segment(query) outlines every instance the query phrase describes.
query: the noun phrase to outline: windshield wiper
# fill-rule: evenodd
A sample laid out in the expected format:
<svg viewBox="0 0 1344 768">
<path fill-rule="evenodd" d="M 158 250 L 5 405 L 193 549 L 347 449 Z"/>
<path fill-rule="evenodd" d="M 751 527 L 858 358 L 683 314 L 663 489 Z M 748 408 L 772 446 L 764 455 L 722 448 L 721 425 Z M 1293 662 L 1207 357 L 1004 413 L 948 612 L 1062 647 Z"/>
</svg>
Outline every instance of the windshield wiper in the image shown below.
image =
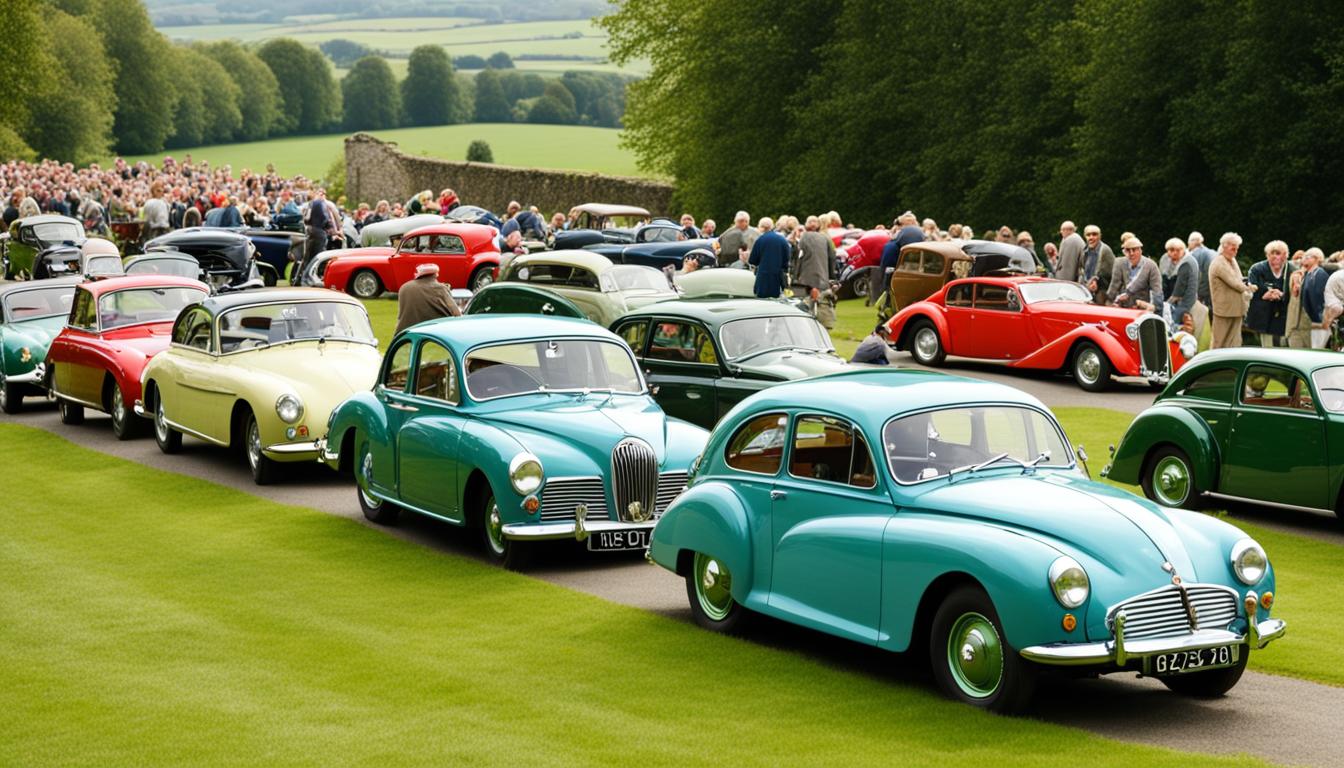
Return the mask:
<svg viewBox="0 0 1344 768">
<path fill-rule="evenodd" d="M 948 474 L 949 482 L 953 482 L 956 474 L 967 470 L 969 474 L 973 474 L 978 471 L 1006 458 L 1011 458 L 1007 452 L 1003 452 L 989 458 L 979 463 L 961 466 L 950 470 Z M 1016 459 L 1011 460 L 1018 461 Z"/>
<path fill-rule="evenodd" d="M 1043 461 L 1048 460 L 1051 456 L 1051 451 L 1042 451 L 1036 458 L 1028 462 L 1021 462 L 1023 465 L 1023 475 L 1032 473 L 1037 466 Z"/>
</svg>

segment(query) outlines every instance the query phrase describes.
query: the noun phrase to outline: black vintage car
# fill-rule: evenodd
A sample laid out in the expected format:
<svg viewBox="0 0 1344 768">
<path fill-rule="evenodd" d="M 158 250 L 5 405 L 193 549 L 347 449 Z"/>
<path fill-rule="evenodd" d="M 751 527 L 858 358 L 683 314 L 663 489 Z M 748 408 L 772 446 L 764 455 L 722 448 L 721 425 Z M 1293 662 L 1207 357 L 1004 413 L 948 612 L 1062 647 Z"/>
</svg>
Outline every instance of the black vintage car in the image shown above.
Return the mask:
<svg viewBox="0 0 1344 768">
<path fill-rule="evenodd" d="M 276 285 L 279 275 L 272 266 L 257 260 L 255 246 L 247 236 L 225 229 L 189 228 L 168 233 L 149 241 L 145 246 L 146 252 L 167 251 L 180 252 L 194 257 L 199 263 L 203 280 L 216 289 L 226 286 L 235 287 L 259 278 L 266 286 Z"/>
<path fill-rule="evenodd" d="M 4 243 L 4 272 L 6 278 L 48 276 L 65 272 L 70 264 L 78 265 L 80 258 L 79 248 L 87 238 L 84 228 L 78 220 L 65 216 L 53 214 L 41 214 L 14 221 L 10 228 L 10 236 Z"/>
</svg>

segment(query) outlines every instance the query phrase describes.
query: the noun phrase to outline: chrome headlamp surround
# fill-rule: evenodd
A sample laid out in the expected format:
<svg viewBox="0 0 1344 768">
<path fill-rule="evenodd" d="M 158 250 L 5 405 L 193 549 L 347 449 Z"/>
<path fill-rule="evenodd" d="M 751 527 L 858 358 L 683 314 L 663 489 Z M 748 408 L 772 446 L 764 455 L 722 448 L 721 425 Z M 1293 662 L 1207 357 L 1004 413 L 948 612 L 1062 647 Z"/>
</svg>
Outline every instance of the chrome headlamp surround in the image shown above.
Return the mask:
<svg viewBox="0 0 1344 768">
<path fill-rule="evenodd" d="M 1126 336 L 1131 340 L 1137 340 L 1139 336 L 1139 330 L 1140 326 L 1138 321 L 1134 321 L 1127 325 L 1125 329 Z"/>
<path fill-rule="evenodd" d="M 1085 603 L 1090 594 L 1090 582 L 1085 570 L 1076 560 L 1067 556 L 1062 556 L 1055 559 L 1049 568 L 1048 577 L 1053 594 L 1059 603 L 1067 609 L 1076 609 Z"/>
<path fill-rule="evenodd" d="M 1262 547 L 1252 539 L 1244 538 L 1237 541 L 1231 549 L 1230 560 L 1234 575 L 1244 584 L 1250 586 L 1259 583 L 1264 577 L 1268 570 L 1268 558 Z"/>
<path fill-rule="evenodd" d="M 276 414 L 284 423 L 295 424 L 301 420 L 304 414 L 304 407 L 301 399 L 296 395 L 285 393 L 278 398 L 275 405 Z"/>
<path fill-rule="evenodd" d="M 542 485 L 544 480 L 544 471 L 540 460 L 533 454 L 523 452 L 514 456 L 509 465 L 509 477 L 512 487 L 519 495 L 526 496 L 536 493 Z"/>
</svg>

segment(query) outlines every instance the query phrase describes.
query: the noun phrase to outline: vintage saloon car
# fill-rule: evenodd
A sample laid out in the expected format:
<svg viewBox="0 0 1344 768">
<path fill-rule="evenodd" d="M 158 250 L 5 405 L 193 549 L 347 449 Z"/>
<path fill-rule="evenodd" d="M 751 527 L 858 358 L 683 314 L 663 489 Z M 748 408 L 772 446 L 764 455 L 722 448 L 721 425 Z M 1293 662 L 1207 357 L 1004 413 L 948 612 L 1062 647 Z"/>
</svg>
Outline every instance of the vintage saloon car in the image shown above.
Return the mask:
<svg viewBox="0 0 1344 768">
<path fill-rule="evenodd" d="M 439 265 L 439 280 L 455 287 L 476 291 L 492 282 L 501 259 L 495 239 L 496 232 L 492 227 L 474 224 L 443 223 L 408 231 L 395 250 L 387 248 L 368 248 L 338 251 L 335 256 L 315 267 L 323 285 L 330 289 L 349 293 L 359 298 L 373 298 L 387 291 L 397 292 L 404 282 L 414 279 L 416 267 L 425 262 Z"/>
<path fill-rule="evenodd" d="M 1341 493 L 1344 482 L 1344 466 L 1338 459 L 1338 449 L 1344 449 L 1344 361 L 1336 353 L 1305 350 L 1241 348 L 1203 352 L 1171 381 L 1152 406 L 1140 414 L 1129 427 L 1104 474 L 1121 483 L 1140 483 L 1147 497 L 1167 506 L 1197 509 L 1212 499 L 1344 515 Z"/>
<path fill-rule="evenodd" d="M 684 257 L 690 252 L 697 249 L 713 249 L 714 241 L 707 239 L 684 239 L 682 226 L 669 220 L 661 219 L 634 229 L 631 241 L 627 243 L 598 243 L 584 246 L 584 250 L 588 250 L 601 254 L 615 263 L 641 265 L 662 269 L 668 266 L 680 268 Z"/>
<path fill-rule="evenodd" d="M 573 251 L 552 251 L 516 256 L 504 267 L 498 282 L 473 295 L 468 314 L 531 313 L 586 317 L 606 327 L 628 310 L 679 297 L 662 272 L 646 266 L 614 264 L 603 256 L 583 250 Z"/>
<path fill-rule="evenodd" d="M 1028 703 L 1038 671 L 1065 667 L 1084 674 L 1132 671 L 1159 678 L 1176 693 L 1219 696 L 1238 682 L 1250 653 L 1283 634 L 1285 622 L 1270 617 L 1275 577 L 1263 549 L 1234 526 L 1203 514 L 1163 508 L 1087 477 L 1076 467 L 1068 440 L 1050 412 L 1035 399 L 1011 387 L 919 370 L 859 369 L 773 387 L 745 400 L 715 428 L 684 492 L 658 520 L 649 550 L 652 561 L 684 577 L 692 615 L 701 626 L 731 632 L 757 612 L 894 652 L 926 646 L 938 686 L 954 699 L 996 711 L 1013 712 Z"/>
<path fill-rule="evenodd" d="M 208 288 L 199 281 L 166 275 L 123 276 L 78 285 L 66 324 L 50 345 L 46 356 L 45 383 L 50 393 L 57 398 L 63 423 L 82 423 L 86 407 L 111 414 L 114 433 L 122 440 L 138 435 L 140 423 L 132 409 L 141 396 L 141 374 L 150 358 L 168 347 L 173 322 L 182 308 L 206 297 Z"/>
<path fill-rule="evenodd" d="M 735 405 L 748 396 L 776 383 L 845 370 L 849 364 L 836 354 L 826 329 L 811 315 L 786 303 L 754 299 L 686 300 L 657 303 L 626 314 L 613 324 L 611 329 L 629 343 L 655 392 L 655 398 L 667 414 L 710 428 Z M 738 273 L 742 270 L 708 270 Z"/>
<path fill-rule="evenodd" d="M 165 454 L 179 451 L 183 432 L 216 445 L 240 447 L 257 485 L 278 480 L 283 462 L 314 461 L 332 409 L 352 393 L 372 388 L 380 359 L 365 308 L 358 300 L 321 289 L 303 288 L 270 288 L 213 296 L 183 309 L 172 327 L 171 347 L 151 361 L 142 374 L 144 399 L 136 404 L 137 413 L 153 418 L 156 440 Z"/>
<path fill-rule="evenodd" d="M 528 316 L 448 318 L 412 326 L 392 340 L 374 391 L 357 393 L 334 411 L 323 458 L 341 471 L 355 471 L 360 508 L 371 521 L 391 525 L 404 509 L 477 530 L 490 557 L 508 567 L 521 567 L 529 542 L 560 539 L 586 541 L 590 550 L 643 549 L 653 522 L 684 487 L 690 462 L 704 447 L 706 431 L 666 416 L 654 403 L 628 347 L 609 331 L 580 320 Z"/>
<path fill-rule="evenodd" d="M 1110 385 L 1112 375 L 1145 377 L 1152 384 L 1166 384 L 1171 374 L 1196 353 L 1196 340 L 1184 332 L 1169 339 L 1167 325 L 1162 318 L 1142 310 L 1091 304 L 1091 293 L 1077 283 L 1032 277 L 987 277 L 956 280 L 924 301 L 915 302 L 892 317 L 887 324 L 897 349 L 908 349 L 918 363 L 933 366 L 942 365 L 946 354 L 1005 362 L 1012 368 L 1070 371 L 1078 385 L 1088 391 L 1102 391 Z"/>
<path fill-rule="evenodd" d="M 255 246 L 246 235 L 226 229 L 193 227 L 169 232 L 145 243 L 146 253 L 165 251 L 190 255 L 197 260 L 203 279 L 214 288 L 249 284 L 258 279 L 267 285 L 275 286 L 281 274 L 271 265 L 257 260 Z"/>
<path fill-rule="evenodd" d="M 575 249 L 603 243 L 628 244 L 634 242 L 634 233 L 637 227 L 650 219 L 649 210 L 635 206 L 596 203 L 589 203 L 573 207 L 568 214 L 568 228 L 554 232 L 554 248 L 559 249 Z"/>
<path fill-rule="evenodd" d="M 317 254 L 304 264 L 299 284 L 311 287 L 323 287 L 323 276 L 331 261 L 336 258 L 353 256 L 386 258 L 395 253 L 396 245 L 405 234 L 415 229 L 444 223 L 445 218 L 435 214 L 417 214 L 410 216 L 386 220 L 366 225 L 360 232 L 357 247 L 352 240 L 345 248 L 333 248 Z"/>
<path fill-rule="evenodd" d="M 82 224 L 76 219 L 56 214 L 42 214 L 15 220 L 10 226 L 10 237 L 5 244 L 5 278 L 32 277 L 49 250 L 68 252 L 72 248 L 77 250 L 87 237 Z M 53 256 L 59 261 L 68 262 L 70 257 Z"/>
<path fill-rule="evenodd" d="M 24 397 L 41 393 L 48 345 L 65 324 L 72 302 L 76 285 L 83 280 L 78 276 L 0 285 L 0 410 L 13 415 L 21 410 Z"/>
</svg>

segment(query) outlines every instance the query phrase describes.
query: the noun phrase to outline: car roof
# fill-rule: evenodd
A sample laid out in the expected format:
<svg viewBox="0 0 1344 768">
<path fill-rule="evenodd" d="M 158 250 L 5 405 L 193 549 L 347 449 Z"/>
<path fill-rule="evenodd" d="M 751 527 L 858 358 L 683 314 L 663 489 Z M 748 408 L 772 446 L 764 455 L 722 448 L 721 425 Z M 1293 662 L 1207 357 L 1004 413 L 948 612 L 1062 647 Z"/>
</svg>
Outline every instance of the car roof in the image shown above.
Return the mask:
<svg viewBox="0 0 1344 768">
<path fill-rule="evenodd" d="M 241 232 L 230 229 L 203 227 L 193 227 L 184 229 L 175 230 L 161 235 L 146 243 L 147 248 L 159 243 L 158 247 L 184 242 L 189 243 L 222 243 L 235 244 L 241 242 L 248 242 L 249 238 Z"/>
<path fill-rule="evenodd" d="M 77 219 L 59 214 L 49 214 L 41 214 L 27 217 L 21 220 L 21 226 L 28 225 L 57 222 L 81 224 Z"/>
<path fill-rule="evenodd" d="M 1344 366 L 1344 357 L 1335 352 L 1324 350 L 1248 347 L 1238 347 L 1204 351 L 1198 354 L 1188 365 L 1189 371 L 1222 364 L 1240 364 L 1255 363 L 1272 364 L 1307 372 L 1328 367 Z M 1182 375 L 1188 370 L 1183 368 Z"/>
<path fill-rule="evenodd" d="M 493 226 L 473 223 L 448 221 L 440 223 L 426 224 L 407 231 L 404 236 L 405 239 L 424 234 L 451 234 L 470 239 L 493 238 L 497 232 Z"/>
<path fill-rule="evenodd" d="M 677 316 L 699 320 L 709 325 L 717 325 L 740 319 L 765 316 L 811 316 L 797 307 L 782 301 L 754 298 L 710 299 L 679 299 L 650 304 L 624 314 L 620 319 L 649 316 Z"/>
<path fill-rule="evenodd" d="M 0 283 L 0 297 L 14 293 L 18 293 L 23 291 L 62 286 L 71 286 L 84 283 L 85 277 L 78 275 L 45 279 L 5 283 Z"/>
<path fill-rule="evenodd" d="M 615 334 L 586 319 L 542 316 L 531 314 L 486 314 L 440 318 L 415 325 L 397 336 L 412 335 L 435 339 L 459 355 L 472 348 L 483 344 L 538 340 L 563 337 L 586 337 L 615 341 L 621 340 Z"/>
<path fill-rule="evenodd" d="M 571 209 L 571 214 L 586 212 L 600 217 L 627 216 L 649 217 L 650 213 L 645 209 L 637 206 L 599 203 L 588 203 L 576 206 Z"/>
<path fill-rule="evenodd" d="M 327 289 L 312 287 L 273 287 L 269 288 L 256 288 L 233 291 L 213 295 L 202 303 L 202 307 L 215 314 L 236 307 L 261 304 L 308 301 L 331 301 L 362 305 L 358 300 L 345 294 Z"/>
<path fill-rule="evenodd" d="M 971 282 L 984 283 L 1007 286 L 1027 284 L 1071 282 L 1048 277 L 1021 275 L 1009 275 L 1005 276 L 981 276 L 960 278 L 948 282 L 948 285 Z"/>
<path fill-rule="evenodd" d="M 156 274 L 146 274 L 144 275 L 116 276 L 101 280 L 81 284 L 81 288 L 88 291 L 96 297 L 105 294 L 120 290 L 146 288 L 169 288 L 173 287 L 188 288 L 195 288 L 208 292 L 208 286 L 196 280 L 177 276 Z"/>
<path fill-rule="evenodd" d="M 137 255 L 126 260 L 126 265 L 128 266 L 133 263 L 154 260 L 164 260 L 187 261 L 193 263 L 199 263 L 197 258 L 181 251 L 171 250 L 166 249 L 151 251 Z"/>
<path fill-rule="evenodd" d="M 541 251 L 534 253 L 517 255 L 510 262 L 510 270 L 514 265 L 525 264 L 562 264 L 582 267 L 592 272 L 599 274 L 608 270 L 613 266 L 611 260 L 596 252 L 576 249 L 572 250 Z"/>
</svg>

